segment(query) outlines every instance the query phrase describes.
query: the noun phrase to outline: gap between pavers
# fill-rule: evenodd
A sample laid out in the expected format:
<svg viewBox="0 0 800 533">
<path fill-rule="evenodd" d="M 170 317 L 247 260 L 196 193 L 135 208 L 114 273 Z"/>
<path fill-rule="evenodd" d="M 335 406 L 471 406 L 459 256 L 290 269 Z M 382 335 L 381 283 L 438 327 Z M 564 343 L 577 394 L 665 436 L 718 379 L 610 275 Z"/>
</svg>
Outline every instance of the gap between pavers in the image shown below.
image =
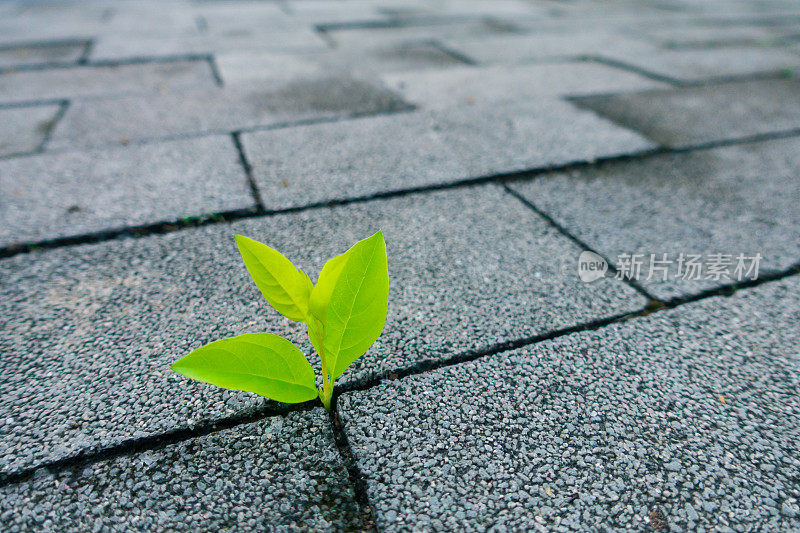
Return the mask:
<svg viewBox="0 0 800 533">
<path fill-rule="evenodd" d="M 362 527 L 359 511 L 345 466 L 336 448 L 327 413 L 320 407 L 311 411 L 290 413 L 283 417 L 274 417 L 153 450 L 75 467 L 55 473 L 40 470 L 24 482 L 0 488 L 0 515 L 7 531 L 42 529 L 64 531 L 83 531 L 105 529 L 129 529 L 189 531 L 212 530 L 331 531 L 354 530 Z"/>
<path fill-rule="evenodd" d="M 434 18 L 429 20 L 419 19 L 415 22 L 393 26 L 374 28 L 347 28 L 326 30 L 326 34 L 332 41 L 336 47 L 345 48 L 351 47 L 364 49 L 416 42 L 427 42 L 445 37 L 470 36 L 484 36 L 516 34 L 525 30 L 510 21 L 487 18 L 480 20 L 468 17 L 473 20 L 465 20 L 457 18 L 445 19 L 438 21 Z"/>
<path fill-rule="evenodd" d="M 20 155 L 37 151 L 40 147 L 53 127 L 54 123 L 61 111 L 61 105 L 54 104 L 37 106 L 13 107 L 0 109 L 0 164 L 2 164 L 2 158 Z M 0 174 L 0 179 L 3 183 L 10 178 Z"/>
<path fill-rule="evenodd" d="M 110 229 L 238 209 L 254 208 L 255 203 L 231 136 L 210 137 L 91 151 L 72 151 L 0 160 L 0 195 L 4 200 L 0 206 L 0 246 L 78 235 Z"/>
<path fill-rule="evenodd" d="M 289 81 L 305 77 L 331 76 L 336 73 L 347 72 L 374 78 L 385 73 L 420 69 L 436 69 L 465 64 L 461 60 L 432 42 L 416 42 L 363 49 L 356 48 L 330 49 L 320 52 L 302 54 L 274 53 L 259 51 L 234 51 L 215 55 L 215 60 L 226 86 L 256 82 L 263 84 L 274 83 L 276 79 Z"/>
<path fill-rule="evenodd" d="M 658 299 L 670 300 L 742 281 L 734 274 L 739 253 L 749 257 L 761 254 L 758 270 L 761 275 L 782 271 L 800 263 L 800 188 L 796 183 L 800 170 L 800 138 L 796 137 L 683 153 L 656 155 L 645 159 L 606 163 L 596 167 L 551 174 L 528 181 L 513 182 L 508 184 L 572 234 L 619 267 L 625 267 L 623 254 L 640 254 L 642 265 L 639 283 Z M 682 273 L 677 272 L 679 255 L 702 255 L 699 280 L 686 262 Z M 663 271 L 650 269 L 651 253 L 660 261 L 667 254 L 669 270 L 665 281 Z M 721 254 L 722 275 L 718 276 L 709 269 L 715 260 L 710 254 Z"/>
<path fill-rule="evenodd" d="M 279 209 L 413 188 L 444 184 L 483 177 L 643 151 L 653 148 L 653 144 L 636 134 L 597 117 L 594 113 L 579 111 L 567 103 L 550 98 L 524 102 L 466 106 L 447 109 L 362 118 L 353 120 L 250 133 L 242 135 L 244 148 L 253 168 L 253 176 L 268 209 Z"/>
<path fill-rule="evenodd" d="M 61 64 L 76 63 L 82 58 L 87 46 L 87 40 L 64 40 L 62 41 L 26 41 L 8 44 L 0 44 L 0 69 L 11 67 L 14 68 L 46 65 L 56 63 Z"/>
<path fill-rule="evenodd" d="M 522 64 L 537 61 L 547 61 L 558 59 L 596 55 L 600 50 L 610 54 L 617 50 L 635 50 L 644 53 L 650 53 L 656 50 L 654 46 L 639 40 L 626 36 L 616 29 L 592 27 L 568 30 L 564 28 L 540 30 L 521 35 L 514 34 L 479 37 L 472 36 L 444 37 L 440 40 L 446 48 L 457 52 L 481 64 L 487 65 L 498 64 Z"/>
<path fill-rule="evenodd" d="M 800 65 L 800 55 L 793 53 L 789 50 L 776 47 L 741 46 L 700 49 L 661 50 L 651 53 L 642 53 L 638 50 L 627 51 L 618 49 L 609 54 L 599 49 L 595 55 L 630 65 L 638 69 L 683 82 L 700 82 L 713 78 L 724 78 L 765 73 L 778 73 L 787 69 L 796 70 Z"/>
<path fill-rule="evenodd" d="M 538 529 L 639 529 L 661 518 L 679 530 L 725 526 L 788 531 L 800 527 L 796 473 L 800 467 L 800 406 L 796 399 L 800 370 L 794 351 L 798 345 L 800 279 L 796 276 L 738 292 L 732 297 L 717 297 L 592 331 L 583 332 L 347 394 L 339 398 L 338 409 L 380 530 L 431 529 L 435 530 Z"/>
<path fill-rule="evenodd" d="M 54 250 L 39 254 L 24 254 L 0 261 L 0 314 L 4 319 L 0 348 L 8 356 L 0 366 L 8 385 L 0 398 L 0 449 L 4 474 L 79 453 L 103 448 L 123 441 L 201 424 L 263 405 L 263 399 L 254 395 L 223 390 L 183 378 L 167 366 L 190 350 L 214 340 L 247 332 L 267 331 L 291 338 L 308 354 L 312 353 L 302 326 L 289 322 L 267 306 L 243 266 L 231 236 L 237 232 L 273 245 L 315 278 L 325 261 L 381 227 L 386 234 L 390 268 L 390 306 L 386 328 L 376 345 L 341 378 L 341 387 L 372 380 L 413 365 L 450 358 L 469 350 L 481 351 L 499 344 L 642 309 L 647 301 L 628 285 L 612 279 L 590 284 L 581 283 L 574 271 L 581 249 L 501 188 L 491 185 L 430 193 L 197 228 L 169 234 Z"/>
<path fill-rule="evenodd" d="M 227 34 L 172 35 L 138 36 L 133 38 L 126 34 L 104 34 L 99 37 L 91 53 L 91 60 L 118 60 L 133 57 L 165 57 L 188 54 L 211 54 L 219 52 L 242 50 L 261 50 L 273 52 L 288 52 L 299 53 L 324 50 L 328 48 L 327 44 L 313 28 L 305 27 L 287 30 L 261 30 L 253 29 L 241 32 L 231 32 Z"/>
<path fill-rule="evenodd" d="M 182 93 L 188 89 L 211 88 L 216 85 L 207 60 L 176 60 L 176 61 L 148 62 L 114 65 L 83 66 L 79 65 L 67 68 L 57 67 L 47 69 L 23 70 L 0 73 L 0 103 L 7 103 L 54 99 L 82 99 L 96 97 L 135 95 L 156 95 L 168 93 Z"/>
<path fill-rule="evenodd" d="M 112 98 L 73 102 L 53 134 L 49 146 L 54 149 L 100 146 L 149 139 L 198 135 L 227 132 L 256 127 L 276 127 L 301 121 L 335 119 L 361 114 L 386 113 L 407 110 L 412 108 L 393 92 L 362 79 L 340 75 L 336 77 L 300 77 L 267 84 L 244 83 L 231 87 L 143 96 Z"/>
<path fill-rule="evenodd" d="M 677 148 L 795 130 L 800 130 L 800 81 L 791 78 L 785 79 L 776 78 L 709 84 L 700 86 L 614 95 L 601 95 L 571 98 L 572 102 L 584 109 L 588 109 L 621 125 L 628 127 L 661 144 Z"/>
<path fill-rule="evenodd" d="M 595 94 L 616 93 L 668 87 L 668 85 L 641 76 L 637 74 L 590 62 L 571 61 L 542 64 L 477 66 L 463 66 L 434 70 L 400 72 L 385 75 L 381 78 L 388 87 L 395 90 L 408 101 L 423 108 L 442 108 L 499 102 L 514 101 L 523 102 L 531 99 L 551 96 L 577 96 Z"/>
</svg>

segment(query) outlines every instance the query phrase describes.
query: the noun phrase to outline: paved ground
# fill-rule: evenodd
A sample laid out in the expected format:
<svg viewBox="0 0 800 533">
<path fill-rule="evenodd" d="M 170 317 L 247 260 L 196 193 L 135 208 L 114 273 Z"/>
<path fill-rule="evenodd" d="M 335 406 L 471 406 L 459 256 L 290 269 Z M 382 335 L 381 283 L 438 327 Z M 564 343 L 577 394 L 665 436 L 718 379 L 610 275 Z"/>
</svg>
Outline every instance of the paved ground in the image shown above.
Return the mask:
<svg viewBox="0 0 800 533">
<path fill-rule="evenodd" d="M 11 531 L 196 530 L 800 530 L 800 1 L 387 0 L 179 1 L 159 2 L 0 2 L 0 521 Z M 189 381 L 167 368 L 174 359 L 215 338 L 267 330 L 288 337 L 310 352 L 304 332 L 266 307 L 241 264 L 231 234 L 243 233 L 276 246 L 308 272 L 317 273 L 326 258 L 380 227 L 387 237 L 391 280 L 389 316 L 382 338 L 341 378 L 332 416 L 314 402 L 294 407 Z M 592 283 L 579 258 L 608 270 Z"/>
</svg>

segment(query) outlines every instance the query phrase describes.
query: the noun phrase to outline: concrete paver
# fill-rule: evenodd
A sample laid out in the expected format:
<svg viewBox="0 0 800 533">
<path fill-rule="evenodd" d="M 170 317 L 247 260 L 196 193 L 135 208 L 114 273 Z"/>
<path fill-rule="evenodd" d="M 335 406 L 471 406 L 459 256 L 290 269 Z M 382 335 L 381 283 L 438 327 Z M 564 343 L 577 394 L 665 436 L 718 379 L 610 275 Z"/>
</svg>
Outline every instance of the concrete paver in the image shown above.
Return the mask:
<svg viewBox="0 0 800 533">
<path fill-rule="evenodd" d="M 426 42 L 443 39 L 467 36 L 471 38 L 499 35 L 515 34 L 525 30 L 511 21 L 497 19 L 465 20 L 459 17 L 455 17 L 449 20 L 445 19 L 420 20 L 415 23 L 381 27 L 351 28 L 331 29 L 326 32 L 335 45 L 340 48 L 355 47 L 363 49 L 408 43 Z"/>
<path fill-rule="evenodd" d="M 800 527 L 796 473 L 800 467 L 800 407 L 795 392 L 800 381 L 797 356 L 800 285 L 796 277 L 728 297 L 718 297 L 594 331 L 578 333 L 513 351 L 391 382 L 363 392 L 348 394 L 339 399 L 339 412 L 381 530 L 429 529 L 474 531 L 495 528 L 546 530 L 640 529 L 647 526 L 683 529 L 747 528 L 791 531 Z"/>
<path fill-rule="evenodd" d="M 622 34 L 618 31 L 611 31 L 594 27 L 568 30 L 562 28 L 537 31 L 520 35 L 516 34 L 487 36 L 479 38 L 472 36 L 450 37 L 442 39 L 444 46 L 461 54 L 480 64 L 514 64 L 557 59 L 585 57 L 592 56 L 602 51 L 609 54 L 619 50 L 629 53 L 634 50 L 650 53 L 656 49 L 653 45 Z"/>
<path fill-rule="evenodd" d="M 29 480 L 19 484 L 0 488 L 0 516 L 4 516 L 4 529 L 12 532 L 39 529 L 65 531 L 82 531 L 106 529 L 150 529 L 184 531 L 237 529 L 283 531 L 312 530 L 352 530 L 360 527 L 360 518 L 346 469 L 335 447 L 328 418 L 323 408 L 271 418 L 131 456 L 124 456 L 55 474 L 40 470 Z"/>
<path fill-rule="evenodd" d="M 85 147 L 128 142 L 145 139 L 229 132 L 237 129 L 273 126 L 313 119 L 328 119 L 352 115 L 398 111 L 411 108 L 399 96 L 388 90 L 361 79 L 339 75 L 295 79 L 279 84 L 242 83 L 234 87 L 156 95 L 109 98 L 87 102 L 77 102 L 70 106 L 63 119 L 53 133 L 51 143 L 52 148 Z"/>
<path fill-rule="evenodd" d="M 128 147 L 111 150 L 66 152 L 11 159 L 0 161 L 0 196 L 5 199 L 0 206 L 0 246 L 25 242 L 32 242 L 142 224 L 176 220 L 184 217 L 245 208 L 254 208 L 255 202 L 231 137 L 208 137 L 204 138 Z"/>
<path fill-rule="evenodd" d="M 86 48 L 86 42 L 80 41 L 57 41 L 55 42 L 34 42 L 0 45 L 0 68 L 48 64 L 53 63 L 76 63 L 83 55 Z"/>
<path fill-rule="evenodd" d="M 20 107 L 0 108 L 0 157 L 13 156 L 33 152 L 40 148 L 48 133 L 52 128 L 60 110 L 60 105 L 41 105 Z M 1 174 L 0 179 L 4 179 Z"/>
<path fill-rule="evenodd" d="M 199 530 L 275 531 L 430 530 L 585 530 L 800 531 L 800 418 L 798 357 L 800 109 L 800 4 L 794 0 L 578 0 L 566 2 L 515 0 L 280 0 L 147 0 L 72 2 L 0 1 L 0 522 L 10 531 Z M 315 405 L 288 406 L 248 393 L 224 390 L 175 374 L 168 365 L 201 344 L 247 332 L 270 331 L 294 341 L 320 371 L 304 329 L 268 307 L 243 266 L 232 236 L 238 233 L 267 242 L 315 278 L 326 260 L 380 228 L 386 236 L 391 286 L 386 328 L 375 344 L 341 376 L 333 414 Z M 643 264 L 635 285 L 610 275 L 588 282 L 589 246 L 626 273 L 625 254 Z M 759 256 L 759 282 L 737 287 L 738 255 Z M 649 254 L 668 254 L 667 279 L 650 269 Z M 682 254 L 704 270 L 674 275 Z"/>
<path fill-rule="evenodd" d="M 664 50 L 648 54 L 637 51 L 628 52 L 616 49 L 613 54 L 608 54 L 608 58 L 627 63 L 643 70 L 684 82 L 694 82 L 717 78 L 723 78 L 768 73 L 777 73 L 800 66 L 800 56 L 782 48 L 751 46 L 740 46 L 723 48 Z"/>
<path fill-rule="evenodd" d="M 437 108 L 507 101 L 524 101 L 544 96 L 576 96 L 603 93 L 616 93 L 667 87 L 669 86 L 644 77 L 637 74 L 594 63 L 580 62 L 555 63 L 509 66 L 501 65 L 486 67 L 465 66 L 432 70 L 392 73 L 381 77 L 387 86 L 395 90 L 410 102 L 425 108 Z"/>
<path fill-rule="evenodd" d="M 572 100 L 579 106 L 591 110 L 620 124 L 638 131 L 658 143 L 673 147 L 681 147 L 796 129 L 800 127 L 800 82 L 794 79 L 769 79 L 715 84 L 694 87 L 647 91 L 631 94 L 589 96 Z"/>
<path fill-rule="evenodd" d="M 269 310 L 242 264 L 232 237 L 237 232 L 273 245 L 315 279 L 325 260 L 381 227 L 387 238 L 391 270 L 390 305 L 386 328 L 376 345 L 340 379 L 344 386 L 420 363 L 439 360 L 469 351 L 643 308 L 646 300 L 624 283 L 611 279 L 591 284 L 581 283 L 574 271 L 580 249 L 522 204 L 493 185 L 278 216 L 265 217 L 147 237 L 19 255 L 0 262 L 0 315 L 3 319 L 0 370 L 7 385 L 0 395 L 0 470 L 4 473 L 137 437 L 185 427 L 239 413 L 263 404 L 259 396 L 221 389 L 184 378 L 169 369 L 168 364 L 197 347 L 217 339 L 248 332 L 267 331 L 286 336 L 311 354 L 304 328 Z"/>
<path fill-rule="evenodd" d="M 0 103 L 33 101 L 38 100 L 143 94 L 179 93 L 188 88 L 214 87 L 215 83 L 209 64 L 205 61 L 171 61 L 107 66 L 79 66 L 71 68 L 55 68 L 43 70 L 8 72 L 0 74 Z"/>
<path fill-rule="evenodd" d="M 800 140 L 793 138 L 699 151 L 686 154 L 663 155 L 642 160 L 607 164 L 597 169 L 561 173 L 510 185 L 575 236 L 623 269 L 628 264 L 625 255 L 641 254 L 643 262 L 641 282 L 649 292 L 664 300 L 684 296 L 740 281 L 735 272 L 739 253 L 751 258 L 760 253 L 759 274 L 780 272 L 800 262 L 800 188 L 796 185 L 800 168 Z M 698 276 L 686 265 L 679 273 L 677 259 L 680 254 L 703 256 L 704 267 Z M 651 253 L 661 260 L 665 252 L 670 261 L 668 274 L 650 270 Z M 714 261 L 708 254 L 728 255 L 721 277 L 708 269 Z M 642 279 L 649 273 L 652 279 Z M 748 269 L 753 261 L 747 260 Z"/>
<path fill-rule="evenodd" d="M 514 102 L 502 105 L 477 105 L 376 117 L 252 133 L 243 136 L 245 151 L 253 166 L 253 174 L 268 208 L 283 208 L 452 182 L 471 178 L 594 159 L 598 157 L 645 150 L 653 146 L 639 136 L 557 100 L 541 99 L 525 102 Z M 554 128 L 552 124 L 569 124 L 567 128 Z"/>
</svg>

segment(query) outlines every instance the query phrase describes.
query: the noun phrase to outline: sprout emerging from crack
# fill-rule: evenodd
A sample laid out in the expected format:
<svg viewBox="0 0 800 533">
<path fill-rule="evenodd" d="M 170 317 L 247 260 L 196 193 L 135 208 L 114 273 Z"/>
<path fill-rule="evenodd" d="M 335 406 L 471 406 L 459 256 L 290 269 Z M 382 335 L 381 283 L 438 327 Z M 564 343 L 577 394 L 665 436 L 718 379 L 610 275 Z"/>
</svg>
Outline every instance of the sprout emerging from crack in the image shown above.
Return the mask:
<svg viewBox="0 0 800 533">
<path fill-rule="evenodd" d="M 323 388 L 317 388 L 315 372 L 303 353 L 292 342 L 271 333 L 250 333 L 215 341 L 193 351 L 170 366 L 173 370 L 185 376 L 225 388 L 252 392 L 285 403 L 300 403 L 319 397 L 325 408 L 330 410 L 334 384 L 338 377 L 376 341 L 384 327 L 387 313 L 389 284 L 385 241 L 382 232 L 358 242 L 345 252 L 328 260 L 321 271 L 316 284 L 282 254 L 266 245 L 246 237 L 235 235 L 236 243 L 251 277 L 269 304 L 288 319 L 306 324 L 310 341 L 320 358 Z"/>
</svg>

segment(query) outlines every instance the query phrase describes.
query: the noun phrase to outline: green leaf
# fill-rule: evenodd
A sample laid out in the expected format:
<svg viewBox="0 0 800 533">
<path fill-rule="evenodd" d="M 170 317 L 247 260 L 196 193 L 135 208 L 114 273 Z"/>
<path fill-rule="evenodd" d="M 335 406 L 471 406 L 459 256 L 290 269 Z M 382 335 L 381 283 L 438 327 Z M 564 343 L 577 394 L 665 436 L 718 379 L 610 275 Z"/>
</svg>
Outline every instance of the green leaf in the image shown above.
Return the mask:
<svg viewBox="0 0 800 533">
<path fill-rule="evenodd" d="M 290 341 L 271 333 L 251 333 L 216 341 L 195 350 L 171 365 L 172 370 L 188 377 L 225 388 L 252 392 L 284 403 L 298 403 L 314 399 L 318 396 L 313 369 L 301 351 Z"/>
<path fill-rule="evenodd" d="M 315 348 L 325 360 L 332 379 L 336 379 L 376 341 L 383 329 L 387 313 L 389 284 L 385 241 L 382 232 L 378 231 L 373 236 L 358 242 L 345 253 L 330 260 L 326 263 L 311 294 L 309 307 L 311 315 L 319 322 L 309 321 L 309 335 Z"/>
<path fill-rule="evenodd" d="M 306 322 L 308 318 L 308 307 L 309 297 L 313 286 L 308 276 L 292 264 L 287 258 L 277 251 L 259 242 L 240 235 L 235 235 L 236 242 L 246 267 L 265 299 L 280 313 L 290 319 L 299 322 Z"/>
</svg>

